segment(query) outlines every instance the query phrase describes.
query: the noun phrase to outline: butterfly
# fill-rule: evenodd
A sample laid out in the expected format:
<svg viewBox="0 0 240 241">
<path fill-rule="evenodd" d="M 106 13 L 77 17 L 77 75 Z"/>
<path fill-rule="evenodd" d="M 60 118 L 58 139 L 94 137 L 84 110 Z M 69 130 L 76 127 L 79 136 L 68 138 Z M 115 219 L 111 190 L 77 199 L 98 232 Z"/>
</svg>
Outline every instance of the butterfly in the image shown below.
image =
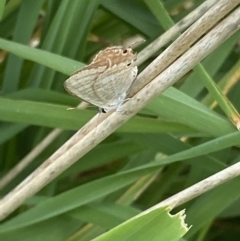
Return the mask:
<svg viewBox="0 0 240 241">
<path fill-rule="evenodd" d="M 73 74 L 73 75 L 64 82 L 64 87 L 69 93 L 82 99 L 87 102 L 99 107 L 100 110 L 103 114 L 113 109 L 118 110 L 125 100 L 129 90 L 137 76 L 138 68 L 134 64 L 137 58 L 137 54 L 130 48 L 126 48 L 119 46 L 109 47 L 99 52 L 95 57 L 91 63 Z"/>
</svg>

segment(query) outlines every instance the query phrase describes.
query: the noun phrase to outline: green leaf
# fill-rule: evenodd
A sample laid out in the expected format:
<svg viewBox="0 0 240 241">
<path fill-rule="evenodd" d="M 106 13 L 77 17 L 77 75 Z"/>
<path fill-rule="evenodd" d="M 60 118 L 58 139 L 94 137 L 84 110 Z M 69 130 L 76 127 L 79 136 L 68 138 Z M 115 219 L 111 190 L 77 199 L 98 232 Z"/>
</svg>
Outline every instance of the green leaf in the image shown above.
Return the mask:
<svg viewBox="0 0 240 241">
<path fill-rule="evenodd" d="M 2 0 L 1 2 L 0 0 L 0 22 L 3 16 L 4 8 L 5 8 L 6 0 Z"/>
<path fill-rule="evenodd" d="M 10 41 L 2 39 L 0 39 L 0 48 L 4 50 L 8 51 L 24 59 L 30 60 L 43 65 L 67 75 L 70 75 L 77 70 L 83 67 L 84 65 L 85 64 L 66 58 L 56 54 L 50 53 L 50 52 L 34 48 Z"/>
<path fill-rule="evenodd" d="M 32 33 L 35 27 L 37 19 L 38 19 L 38 13 L 40 10 L 42 5 L 45 0 L 40 0 L 36 2 L 34 2 L 30 0 L 25 0 L 21 6 L 17 21 L 17 23 L 14 30 L 13 36 L 13 40 L 20 43 L 27 44 L 32 36 Z M 2 88 L 3 92 L 10 92 L 14 91 L 18 89 L 20 79 L 20 75 L 23 63 L 23 59 L 21 59 L 15 56 L 11 55 L 10 55 L 8 59 L 4 77 L 3 81 L 3 85 Z M 24 30 L 23 32 L 22 26 L 24 26 Z M 14 71 L 11 70 L 14 68 Z"/>
<path fill-rule="evenodd" d="M 87 110 L 67 110 L 68 106 L 62 106 L 54 104 L 45 103 L 13 99 L 9 99 L 0 97 L 0 120 L 5 121 L 18 122 L 28 124 L 45 126 L 50 127 L 66 129 L 71 130 L 76 130 L 82 127 L 96 112 L 91 111 Z M 135 117 L 126 124 L 120 128 L 121 131 L 142 132 L 154 132 L 158 131 L 163 132 L 185 132 L 183 131 L 195 132 L 194 130 L 183 125 L 172 122 L 163 121 L 155 119 L 149 118 Z"/>
<path fill-rule="evenodd" d="M 133 240 L 146 241 L 144 240 L 159 241 L 167 241 L 165 240 L 172 241 L 177 240 L 185 234 L 188 230 L 183 221 L 183 213 L 178 213 L 174 215 L 169 215 L 168 210 L 163 208 L 159 208 L 161 209 L 157 209 L 147 212 L 143 213 L 140 215 L 129 220 L 106 233 L 95 239 L 95 241 L 124 240 L 128 241 Z"/>
</svg>

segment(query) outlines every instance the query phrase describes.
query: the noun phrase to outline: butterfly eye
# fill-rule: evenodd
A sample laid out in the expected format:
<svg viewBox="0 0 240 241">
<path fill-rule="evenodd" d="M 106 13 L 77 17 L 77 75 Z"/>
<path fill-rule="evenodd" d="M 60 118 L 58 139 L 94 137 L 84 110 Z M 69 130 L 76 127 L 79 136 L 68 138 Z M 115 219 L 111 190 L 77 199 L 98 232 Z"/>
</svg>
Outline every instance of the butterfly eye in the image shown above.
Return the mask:
<svg viewBox="0 0 240 241">
<path fill-rule="evenodd" d="M 123 49 L 123 54 L 125 54 L 129 51 L 126 49 L 124 51 Z"/>
</svg>

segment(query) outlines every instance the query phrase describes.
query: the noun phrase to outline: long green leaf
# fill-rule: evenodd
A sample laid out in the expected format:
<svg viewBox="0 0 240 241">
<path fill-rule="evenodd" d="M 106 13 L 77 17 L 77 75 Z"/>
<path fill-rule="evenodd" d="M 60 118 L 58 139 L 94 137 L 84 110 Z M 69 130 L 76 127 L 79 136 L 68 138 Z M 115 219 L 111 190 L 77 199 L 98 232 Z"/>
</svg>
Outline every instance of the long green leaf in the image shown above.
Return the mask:
<svg viewBox="0 0 240 241">
<path fill-rule="evenodd" d="M 2 39 L 0 39 L 0 48 L 10 52 L 24 59 L 30 60 L 43 65 L 67 75 L 71 75 L 75 71 L 83 67 L 85 65 L 84 64 L 61 56 L 56 54 L 50 53 L 50 52 L 34 48 L 10 41 Z"/>
</svg>

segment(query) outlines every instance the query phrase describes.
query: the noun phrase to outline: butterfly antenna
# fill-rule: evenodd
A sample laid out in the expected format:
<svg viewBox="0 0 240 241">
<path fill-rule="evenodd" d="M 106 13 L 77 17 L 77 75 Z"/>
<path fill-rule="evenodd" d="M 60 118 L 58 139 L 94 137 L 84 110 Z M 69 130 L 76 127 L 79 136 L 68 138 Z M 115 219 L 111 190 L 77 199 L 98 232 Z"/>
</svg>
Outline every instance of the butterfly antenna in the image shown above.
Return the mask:
<svg viewBox="0 0 240 241">
<path fill-rule="evenodd" d="M 141 39 L 136 41 L 135 41 L 131 43 L 128 47 L 133 49 L 133 47 L 142 43 L 146 41 L 145 39 Z"/>
</svg>

